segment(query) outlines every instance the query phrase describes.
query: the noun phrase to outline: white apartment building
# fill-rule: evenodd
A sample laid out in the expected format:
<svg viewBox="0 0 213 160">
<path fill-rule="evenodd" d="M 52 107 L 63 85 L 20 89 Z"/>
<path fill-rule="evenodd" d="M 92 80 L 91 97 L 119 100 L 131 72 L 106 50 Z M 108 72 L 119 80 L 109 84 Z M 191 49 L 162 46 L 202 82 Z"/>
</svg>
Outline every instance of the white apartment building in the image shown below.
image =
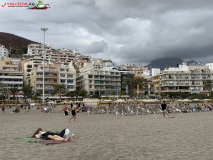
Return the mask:
<svg viewBox="0 0 213 160">
<path fill-rule="evenodd" d="M 195 93 L 203 93 L 208 94 L 208 91 L 204 88 L 204 84 L 206 80 L 213 80 L 213 72 L 210 68 L 209 65 L 206 65 L 198 64 L 187 66 L 185 62 L 184 62 L 177 68 L 170 68 L 166 70 L 165 70 L 160 74 L 161 80 L 160 78 L 161 88 L 161 92 L 176 92 Z"/>
<path fill-rule="evenodd" d="M 151 71 L 152 76 L 157 76 L 155 75 L 160 74 L 160 68 L 152 68 Z"/>
<path fill-rule="evenodd" d="M 3 57 L 9 57 L 9 52 L 5 47 L 5 46 L 0 44 L 0 58 Z"/>
<path fill-rule="evenodd" d="M 73 50 L 67 49 L 59 49 L 57 50 L 52 53 L 50 52 L 51 53 L 47 52 L 46 55 L 46 59 L 50 60 L 51 61 L 56 64 L 62 64 L 67 65 L 75 58 L 75 54 L 71 51 Z"/>
<path fill-rule="evenodd" d="M 119 70 L 114 70 L 111 68 L 105 68 L 107 67 L 100 69 L 94 69 L 92 63 L 85 63 L 84 67 L 81 70 L 80 68 L 80 72 L 77 76 L 76 81 L 77 88 L 84 90 L 85 90 L 91 95 L 99 95 L 103 96 L 110 95 L 114 92 L 115 92 L 115 86 L 119 87 L 121 92 L 121 74 L 117 71 Z"/>
<path fill-rule="evenodd" d="M 22 64 L 23 68 L 22 68 L 24 75 L 24 85 L 29 86 L 30 86 L 31 82 L 30 75 L 32 70 L 35 70 L 38 66 L 39 65 L 42 63 L 43 60 L 44 59 L 38 56 L 34 56 L 33 58 L 30 58 L 27 60 L 22 61 Z M 47 63 L 47 60 L 46 61 Z"/>
<path fill-rule="evenodd" d="M 76 89 L 76 71 L 73 65 L 72 64 L 71 62 L 69 65 L 60 65 L 59 68 L 59 83 L 61 84 L 65 84 L 68 90 L 71 91 L 75 91 Z"/>
<path fill-rule="evenodd" d="M 28 50 L 26 55 L 31 56 L 37 56 L 41 54 L 42 53 L 43 55 L 43 44 L 29 44 L 28 46 Z M 53 53 L 54 50 L 52 49 L 50 44 L 46 45 L 45 46 L 45 53 Z"/>
</svg>

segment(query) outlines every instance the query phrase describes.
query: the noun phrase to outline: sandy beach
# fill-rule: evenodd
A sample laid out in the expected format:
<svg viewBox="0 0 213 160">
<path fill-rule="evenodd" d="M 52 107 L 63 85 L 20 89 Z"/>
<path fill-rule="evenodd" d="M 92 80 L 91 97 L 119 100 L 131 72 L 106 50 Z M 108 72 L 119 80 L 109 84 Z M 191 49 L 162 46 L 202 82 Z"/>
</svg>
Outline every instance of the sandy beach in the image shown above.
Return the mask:
<svg viewBox="0 0 213 160">
<path fill-rule="evenodd" d="M 212 133 L 213 112 L 185 113 L 170 114 L 175 118 L 163 118 L 162 114 L 141 115 L 127 116 L 115 116 L 115 114 L 96 114 L 78 113 L 76 122 L 74 124 L 73 119 L 69 124 L 68 120 L 71 115 L 65 116 L 56 109 L 57 113 L 43 113 L 33 108 L 28 114 L 24 110 L 17 114 L 9 113 L 11 111 L 6 108 L 6 114 L 0 114 L 0 128 L 1 132 L 0 137 L 0 159 L 15 159 L 38 160 L 49 159 L 54 160 L 58 159 L 89 160 L 104 160 L 131 159 L 135 160 L 148 159 L 162 159 L 166 160 L 199 159 L 212 159 L 213 155 L 213 150 L 212 146 L 213 142 Z M 46 145 L 15 140 L 14 138 L 30 137 L 35 131 L 39 127 L 47 131 L 59 131 L 65 128 L 69 128 L 71 133 L 73 133 L 79 138 L 73 142 L 61 144 L 50 145 L 46 146 Z"/>
</svg>

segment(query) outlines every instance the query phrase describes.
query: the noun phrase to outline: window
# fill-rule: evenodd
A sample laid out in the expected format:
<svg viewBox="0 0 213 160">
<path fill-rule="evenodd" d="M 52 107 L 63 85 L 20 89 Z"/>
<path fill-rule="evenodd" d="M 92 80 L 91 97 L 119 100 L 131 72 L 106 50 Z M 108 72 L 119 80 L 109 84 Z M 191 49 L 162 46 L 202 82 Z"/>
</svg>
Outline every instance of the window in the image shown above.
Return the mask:
<svg viewBox="0 0 213 160">
<path fill-rule="evenodd" d="M 62 74 L 59 76 L 64 77 L 65 77 L 65 74 Z"/>
<path fill-rule="evenodd" d="M 65 83 L 65 80 L 61 79 L 60 82 L 61 83 Z"/>
<path fill-rule="evenodd" d="M 89 78 L 93 78 L 93 75 L 88 75 Z"/>
<path fill-rule="evenodd" d="M 61 72 L 65 70 L 64 69 L 60 69 Z"/>
<path fill-rule="evenodd" d="M 67 78 L 73 78 L 73 75 L 67 75 Z"/>
<path fill-rule="evenodd" d="M 92 83 L 92 80 L 88 81 L 91 83 Z"/>
<path fill-rule="evenodd" d="M 67 88 L 72 89 L 74 88 L 74 85 L 67 85 Z"/>
<path fill-rule="evenodd" d="M 94 92 L 92 91 L 90 91 L 90 95 L 94 95 Z"/>
<path fill-rule="evenodd" d="M 92 85 L 90 85 L 90 88 L 92 88 Z"/>
<path fill-rule="evenodd" d="M 73 83 L 73 80 L 67 80 L 67 83 Z"/>
</svg>

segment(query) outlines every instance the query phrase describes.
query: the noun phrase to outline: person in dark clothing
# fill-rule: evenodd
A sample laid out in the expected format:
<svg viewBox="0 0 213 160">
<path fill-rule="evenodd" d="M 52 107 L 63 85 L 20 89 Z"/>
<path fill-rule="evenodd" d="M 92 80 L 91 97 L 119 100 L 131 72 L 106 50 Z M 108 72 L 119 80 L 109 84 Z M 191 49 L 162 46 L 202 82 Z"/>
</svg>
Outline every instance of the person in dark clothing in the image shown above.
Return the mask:
<svg viewBox="0 0 213 160">
<path fill-rule="evenodd" d="M 166 106 L 165 101 L 163 101 L 163 104 L 161 104 L 163 115 L 165 119 L 165 112 L 167 114 L 167 118 L 169 118 L 169 115 L 166 109 L 167 104 Z"/>
<path fill-rule="evenodd" d="M 52 140 L 66 141 L 70 141 L 71 137 L 67 138 L 68 139 L 63 138 L 64 135 L 66 131 L 66 129 L 63 130 L 59 133 L 55 133 L 50 131 L 44 132 L 43 133 L 41 128 L 39 128 L 33 135 L 32 137 L 39 139 Z"/>
<path fill-rule="evenodd" d="M 73 106 L 73 105 L 71 102 L 71 110 Z"/>
</svg>

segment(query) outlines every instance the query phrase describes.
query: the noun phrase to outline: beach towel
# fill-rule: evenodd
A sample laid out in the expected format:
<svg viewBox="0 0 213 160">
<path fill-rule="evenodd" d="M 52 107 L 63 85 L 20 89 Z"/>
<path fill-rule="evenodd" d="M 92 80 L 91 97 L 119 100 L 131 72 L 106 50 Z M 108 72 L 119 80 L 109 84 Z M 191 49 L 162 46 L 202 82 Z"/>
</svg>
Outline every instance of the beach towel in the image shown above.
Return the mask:
<svg viewBox="0 0 213 160">
<path fill-rule="evenodd" d="M 45 141 L 41 139 L 37 139 L 32 137 L 26 137 L 22 138 L 13 138 L 16 140 L 28 142 L 34 143 L 32 142 Z"/>
<path fill-rule="evenodd" d="M 35 142 L 38 143 L 48 145 L 59 144 L 64 143 L 75 142 L 73 141 L 64 141 L 50 140 L 46 140 L 44 141 L 39 141 Z"/>
</svg>

